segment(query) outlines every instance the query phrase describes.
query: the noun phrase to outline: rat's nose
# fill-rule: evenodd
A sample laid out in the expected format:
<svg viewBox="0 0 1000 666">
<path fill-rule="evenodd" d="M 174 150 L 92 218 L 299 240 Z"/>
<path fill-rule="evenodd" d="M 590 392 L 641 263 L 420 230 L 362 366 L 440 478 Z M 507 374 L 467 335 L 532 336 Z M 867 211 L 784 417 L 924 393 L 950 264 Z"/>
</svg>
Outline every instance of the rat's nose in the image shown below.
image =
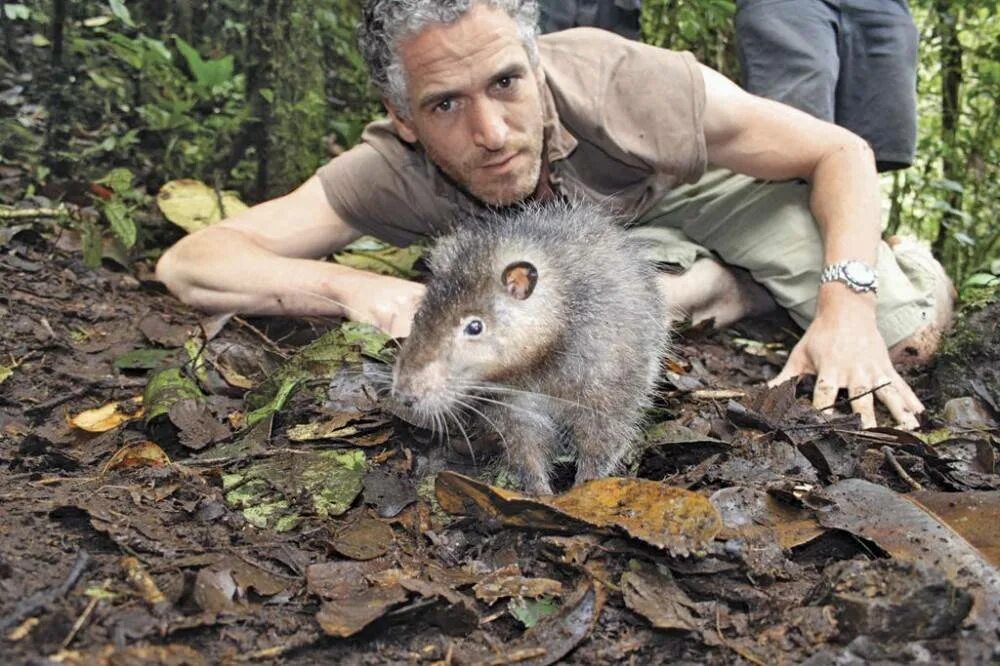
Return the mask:
<svg viewBox="0 0 1000 666">
<path fill-rule="evenodd" d="M 394 401 L 400 406 L 407 409 L 413 409 L 416 403 L 416 397 L 410 392 L 394 386 L 391 394 Z"/>
</svg>

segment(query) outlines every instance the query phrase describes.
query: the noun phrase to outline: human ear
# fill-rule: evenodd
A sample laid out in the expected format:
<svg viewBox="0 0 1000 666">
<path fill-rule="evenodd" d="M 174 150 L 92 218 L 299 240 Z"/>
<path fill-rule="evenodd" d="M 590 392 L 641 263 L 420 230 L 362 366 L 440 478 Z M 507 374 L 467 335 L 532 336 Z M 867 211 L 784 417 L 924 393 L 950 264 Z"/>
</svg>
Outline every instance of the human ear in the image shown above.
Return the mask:
<svg viewBox="0 0 1000 666">
<path fill-rule="evenodd" d="M 396 109 L 394 105 L 385 98 L 383 98 L 383 103 L 389 114 L 392 122 L 397 133 L 402 140 L 408 143 L 417 143 L 418 140 L 415 128 L 410 120 L 406 118 Z"/>
</svg>

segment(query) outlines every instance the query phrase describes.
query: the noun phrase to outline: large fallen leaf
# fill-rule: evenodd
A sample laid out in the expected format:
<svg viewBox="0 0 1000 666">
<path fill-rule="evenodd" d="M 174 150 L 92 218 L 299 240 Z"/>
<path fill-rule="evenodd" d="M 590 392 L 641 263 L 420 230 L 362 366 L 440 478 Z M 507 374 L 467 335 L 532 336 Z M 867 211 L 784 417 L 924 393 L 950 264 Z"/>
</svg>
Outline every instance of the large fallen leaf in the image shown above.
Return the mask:
<svg viewBox="0 0 1000 666">
<path fill-rule="evenodd" d="M 372 587 L 346 598 L 339 599 L 334 602 L 324 602 L 316 617 L 317 621 L 327 634 L 343 638 L 354 635 L 382 616 L 390 609 L 406 600 L 408 595 L 401 586 L 396 585 L 388 588 Z"/>
<path fill-rule="evenodd" d="M 784 503 L 761 490 L 743 487 L 729 487 L 715 492 L 710 499 L 714 506 L 719 510 L 724 526 L 719 539 L 740 538 L 751 542 L 760 539 L 777 542 L 780 547 L 786 549 L 803 545 L 823 534 L 826 530 L 819 526 L 811 511 Z"/>
<path fill-rule="evenodd" d="M 632 560 L 628 571 L 622 575 L 620 584 L 624 601 L 627 607 L 646 618 L 655 627 L 662 629 L 671 629 L 689 631 L 699 631 L 702 623 L 696 617 L 696 604 L 675 583 L 668 569 L 659 569 L 651 564 Z"/>
<path fill-rule="evenodd" d="M 190 233 L 197 231 L 217 223 L 223 219 L 234 215 L 249 208 L 232 192 L 226 191 L 218 192 L 200 181 L 188 179 L 183 179 L 165 183 L 157 195 L 157 204 L 163 214 L 168 220 Z"/>
<path fill-rule="evenodd" d="M 145 412 L 145 420 L 147 424 L 159 416 L 167 414 L 169 410 L 174 403 L 187 398 L 200 399 L 204 397 L 202 393 L 194 382 L 177 367 L 165 369 L 154 374 L 147 383 L 144 393 L 143 400 L 146 407 Z"/>
<path fill-rule="evenodd" d="M 994 630 L 1000 628 L 1000 572 L 968 541 L 919 505 L 887 488 L 859 479 L 845 479 L 825 489 L 825 494 L 836 503 L 836 509 L 817 513 L 820 523 L 827 527 L 839 529 L 870 540 L 897 559 L 940 569 L 952 582 L 972 593 L 975 602 L 971 618 L 983 628 Z"/>
<path fill-rule="evenodd" d="M 340 515 L 346 512 L 360 492 L 367 464 L 364 452 L 359 450 L 344 451 L 288 452 L 254 464 L 236 473 L 223 476 L 223 483 L 227 501 L 235 507 L 242 509 L 245 517 L 254 525 L 283 531 L 293 528 L 299 520 L 295 505 L 304 499 L 310 503 L 310 510 L 323 518 Z"/>
<path fill-rule="evenodd" d="M 354 268 L 391 276 L 403 278 L 411 278 L 418 274 L 413 268 L 417 260 L 423 255 L 424 249 L 418 245 L 413 245 L 403 248 L 393 247 L 371 237 L 362 237 L 350 244 L 341 252 L 334 255 L 334 259 L 340 264 Z"/>
<path fill-rule="evenodd" d="M 102 469 L 104 473 L 115 469 L 141 467 L 162 467 L 170 464 L 170 460 L 164 451 L 156 443 L 145 441 L 140 443 L 127 445 L 115 452 Z"/>
<path fill-rule="evenodd" d="M 957 532 L 982 554 L 993 566 L 1000 567 L 1000 491 L 970 491 L 958 493 L 952 492 L 920 491 L 906 495 L 907 499 L 933 514 L 941 521 Z"/>
<path fill-rule="evenodd" d="M 247 411 L 259 410 L 273 409 L 290 386 L 298 386 L 304 383 L 317 384 L 314 380 L 337 381 L 338 377 L 345 376 L 356 382 L 363 374 L 362 358 L 368 357 L 391 362 L 391 354 L 384 349 L 390 337 L 370 325 L 353 322 L 346 322 L 337 328 L 328 332 L 296 353 L 287 363 L 277 370 L 261 385 L 246 395 Z M 358 387 L 365 394 L 369 410 L 374 404 L 371 398 L 378 390 L 373 381 Z M 338 411 L 358 411 L 356 407 Z M 380 366 L 380 370 L 384 375 L 384 367 Z"/>
<path fill-rule="evenodd" d="M 509 526 L 570 533 L 595 531 L 626 535 L 680 556 L 703 550 L 718 534 L 722 525 L 718 512 L 705 495 L 644 479 L 612 478 L 594 480 L 576 487 L 559 496 L 535 498 L 516 492 L 495 487 L 453 472 L 442 472 L 436 477 L 435 492 L 437 501 L 444 510 L 452 514 L 483 515 Z"/>
<path fill-rule="evenodd" d="M 84 411 L 70 419 L 70 426 L 90 432 L 100 433 L 111 430 L 130 420 L 142 417 L 143 396 L 138 396 L 129 400 L 111 402 L 99 408 Z"/>
</svg>

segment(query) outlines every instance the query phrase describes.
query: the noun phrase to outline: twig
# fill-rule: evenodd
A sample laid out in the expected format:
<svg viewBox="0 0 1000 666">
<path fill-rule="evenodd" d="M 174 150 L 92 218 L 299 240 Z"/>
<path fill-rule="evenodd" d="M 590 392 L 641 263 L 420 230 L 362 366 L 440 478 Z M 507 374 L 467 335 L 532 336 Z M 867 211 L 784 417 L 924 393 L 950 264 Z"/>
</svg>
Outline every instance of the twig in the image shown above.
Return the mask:
<svg viewBox="0 0 1000 666">
<path fill-rule="evenodd" d="M 288 356 L 277 343 L 272 340 L 264 333 L 259 329 L 244 319 L 238 316 L 234 316 L 232 321 L 235 321 L 241 325 L 249 329 L 265 342 L 271 349 L 278 353 L 282 358 L 286 358 Z"/>
<path fill-rule="evenodd" d="M 47 411 L 64 403 L 86 395 L 92 388 L 91 386 L 83 386 L 61 394 L 47 401 L 25 408 L 24 412 L 26 415 L 34 413 Z"/>
<path fill-rule="evenodd" d="M 687 395 L 694 399 L 716 400 L 729 399 L 737 399 L 746 397 L 745 391 L 721 389 L 716 390 L 704 389 L 692 391 Z"/>
<path fill-rule="evenodd" d="M 845 400 L 841 399 L 835 400 L 835 402 L 828 406 L 820 409 L 821 412 L 846 404 L 849 404 L 861 398 L 874 393 L 882 388 L 891 385 L 891 380 L 865 391 L 854 396 L 850 396 Z"/>
<path fill-rule="evenodd" d="M 278 449 L 270 449 L 260 452 L 213 458 L 190 458 L 174 461 L 174 465 L 181 465 L 193 467 L 196 466 L 227 464 L 231 462 L 240 462 L 246 460 L 261 458 L 267 458 L 284 454 L 303 454 L 315 452 L 315 449 L 302 449 L 280 448 Z"/>
<path fill-rule="evenodd" d="M 891 448 L 887 445 L 880 448 L 886 459 L 894 469 L 899 476 L 914 490 L 923 490 L 923 486 L 908 474 L 895 457 Z"/>
<path fill-rule="evenodd" d="M 90 556 L 86 551 L 80 550 L 67 577 L 58 587 L 40 591 L 34 594 L 17 605 L 10 615 L 0 620 L 0 632 L 4 632 L 19 623 L 21 619 L 32 614 L 65 595 L 75 584 L 90 563 Z"/>
<path fill-rule="evenodd" d="M 65 649 L 69 646 L 80 630 L 92 614 L 100 600 L 100 596 L 93 596 L 81 614 L 78 618 L 62 643 L 60 648 Z M 104 585 L 105 587 L 110 584 L 110 580 L 105 580 Z"/>
<path fill-rule="evenodd" d="M 70 211 L 64 205 L 57 208 L 30 208 L 16 209 L 4 207 L 0 207 L 0 221 L 13 221 L 44 218 L 43 219 L 61 218 L 65 219 L 71 217 Z"/>
</svg>

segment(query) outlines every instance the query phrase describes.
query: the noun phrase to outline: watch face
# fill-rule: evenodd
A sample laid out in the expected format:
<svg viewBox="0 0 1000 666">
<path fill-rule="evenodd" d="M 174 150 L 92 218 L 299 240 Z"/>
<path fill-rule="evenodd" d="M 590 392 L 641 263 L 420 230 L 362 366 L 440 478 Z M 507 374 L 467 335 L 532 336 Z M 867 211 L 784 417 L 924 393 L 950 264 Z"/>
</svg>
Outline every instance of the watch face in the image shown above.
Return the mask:
<svg viewBox="0 0 1000 666">
<path fill-rule="evenodd" d="M 853 261 L 845 264 L 843 270 L 845 275 L 850 281 L 862 286 L 869 286 L 875 283 L 876 277 L 874 270 L 869 266 L 860 262 Z"/>
</svg>

